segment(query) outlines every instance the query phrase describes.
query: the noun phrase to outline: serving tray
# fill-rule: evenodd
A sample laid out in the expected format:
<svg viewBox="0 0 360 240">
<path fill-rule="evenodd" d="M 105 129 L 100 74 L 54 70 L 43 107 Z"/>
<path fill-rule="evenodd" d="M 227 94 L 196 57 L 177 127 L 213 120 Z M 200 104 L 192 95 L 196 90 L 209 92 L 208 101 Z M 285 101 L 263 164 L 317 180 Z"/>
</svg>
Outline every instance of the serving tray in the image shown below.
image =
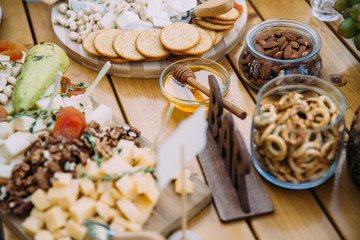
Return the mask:
<svg viewBox="0 0 360 240">
<path fill-rule="evenodd" d="M 89 54 L 83 49 L 82 45 L 71 40 L 69 36 L 70 32 L 70 29 L 59 25 L 52 24 L 55 35 L 55 38 L 59 46 L 63 48 L 66 53 L 77 62 L 95 71 L 99 71 L 106 62 L 100 57 L 94 56 Z M 120 64 L 112 64 L 111 68 L 108 72 L 108 74 L 115 76 L 127 78 L 158 78 L 165 67 L 172 63 L 172 61 L 165 59 L 166 60 L 146 62 L 148 61 L 131 62 Z M 247 16 L 247 8 L 245 0 L 239 0 L 238 2 L 243 6 L 243 14 L 238 18 L 233 27 L 222 41 L 217 45 L 212 48 L 201 57 L 217 61 L 231 51 L 240 41 L 245 31 Z M 61 14 L 58 11 L 59 2 L 52 7 L 51 16 L 52 20 Z"/>
</svg>

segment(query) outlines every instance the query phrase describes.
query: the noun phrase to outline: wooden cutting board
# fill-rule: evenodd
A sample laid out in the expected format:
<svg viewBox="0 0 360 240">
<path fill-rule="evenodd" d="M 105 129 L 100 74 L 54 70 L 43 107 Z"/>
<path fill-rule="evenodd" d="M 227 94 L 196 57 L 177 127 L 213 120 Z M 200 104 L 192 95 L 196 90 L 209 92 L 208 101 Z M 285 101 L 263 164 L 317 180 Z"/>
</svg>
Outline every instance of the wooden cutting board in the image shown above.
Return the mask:
<svg viewBox="0 0 360 240">
<path fill-rule="evenodd" d="M 79 63 L 95 71 L 99 71 L 106 62 L 100 57 L 94 56 L 89 54 L 83 49 L 82 45 L 71 40 L 69 36 L 71 30 L 62 26 L 52 24 L 53 27 L 55 38 L 59 46 L 73 59 Z M 109 70 L 108 74 L 120 77 L 129 78 L 158 78 L 165 67 L 166 68 L 172 61 L 165 59 L 166 60 L 146 62 L 148 61 L 131 62 L 120 64 L 113 64 L 111 69 Z M 223 57 L 233 49 L 239 42 L 245 32 L 247 17 L 247 8 L 245 0 L 239 0 L 238 2 L 243 6 L 243 12 L 239 19 L 235 22 L 234 26 L 220 43 L 212 48 L 201 57 L 206 58 L 216 61 Z M 61 14 L 58 11 L 59 2 L 53 6 L 51 14 L 52 20 Z"/>
<path fill-rule="evenodd" d="M 181 195 L 175 194 L 175 187 L 173 182 L 170 182 L 167 187 L 166 187 L 161 191 L 160 198 L 150 217 L 143 227 L 144 229 L 158 232 L 165 236 L 166 236 L 181 226 Z M 191 179 L 194 183 L 194 193 L 189 195 L 187 199 L 187 216 L 188 220 L 195 216 L 203 209 L 211 203 L 211 192 L 208 186 L 203 182 L 193 175 Z M 30 235 L 26 234 L 20 225 L 25 219 L 3 211 L 0 211 L 0 218 L 20 239 L 29 240 L 33 239 Z M 146 146 L 151 146 L 151 142 L 141 136 L 140 139 Z M 125 124 L 117 120 L 113 115 L 114 124 Z M 93 101 L 93 106 L 98 106 L 97 102 Z"/>
</svg>

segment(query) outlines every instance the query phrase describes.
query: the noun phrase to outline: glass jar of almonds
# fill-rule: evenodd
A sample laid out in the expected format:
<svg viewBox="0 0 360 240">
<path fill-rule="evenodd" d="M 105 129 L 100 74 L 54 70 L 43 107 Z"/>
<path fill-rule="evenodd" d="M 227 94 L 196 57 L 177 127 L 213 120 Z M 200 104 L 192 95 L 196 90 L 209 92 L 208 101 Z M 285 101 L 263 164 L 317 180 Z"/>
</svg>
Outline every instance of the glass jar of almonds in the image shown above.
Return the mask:
<svg viewBox="0 0 360 240">
<path fill-rule="evenodd" d="M 322 45 L 320 35 L 311 26 L 299 21 L 287 19 L 272 19 L 260 23 L 252 27 L 248 32 L 245 38 L 245 42 L 239 60 L 239 68 L 242 79 L 253 88 L 257 90 L 271 79 L 288 74 L 301 74 L 319 76 L 322 67 L 321 60 L 319 53 Z"/>
</svg>

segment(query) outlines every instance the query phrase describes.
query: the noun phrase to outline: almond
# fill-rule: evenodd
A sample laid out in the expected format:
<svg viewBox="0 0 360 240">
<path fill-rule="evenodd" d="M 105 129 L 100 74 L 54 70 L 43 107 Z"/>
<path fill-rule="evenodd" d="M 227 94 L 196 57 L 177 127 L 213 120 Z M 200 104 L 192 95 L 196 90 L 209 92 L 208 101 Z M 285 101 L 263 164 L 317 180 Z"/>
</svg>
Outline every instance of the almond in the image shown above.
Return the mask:
<svg viewBox="0 0 360 240">
<path fill-rule="evenodd" d="M 264 49 L 268 49 L 276 47 L 280 44 L 279 43 L 275 41 L 271 41 L 269 42 L 268 42 L 262 46 Z"/>
<path fill-rule="evenodd" d="M 292 49 L 293 50 L 291 46 L 289 45 L 285 48 L 284 53 L 284 59 L 289 59 L 292 53 Z"/>
</svg>

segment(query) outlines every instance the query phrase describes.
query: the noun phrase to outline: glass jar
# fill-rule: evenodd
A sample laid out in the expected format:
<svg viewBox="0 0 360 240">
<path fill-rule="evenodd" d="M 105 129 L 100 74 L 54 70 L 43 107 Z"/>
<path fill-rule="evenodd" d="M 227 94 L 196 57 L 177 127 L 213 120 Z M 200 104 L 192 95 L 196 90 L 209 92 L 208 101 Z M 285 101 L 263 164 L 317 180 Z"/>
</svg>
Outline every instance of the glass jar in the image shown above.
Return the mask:
<svg viewBox="0 0 360 240">
<path fill-rule="evenodd" d="M 239 68 L 242 78 L 252 87 L 257 90 L 270 80 L 276 77 L 288 74 L 301 74 L 319 76 L 322 66 L 321 59 L 319 53 L 322 45 L 320 35 L 311 26 L 299 21 L 287 19 L 271 19 L 255 25 L 249 30 L 246 36 L 245 41 L 239 60 Z M 282 44 L 272 49 L 260 49 L 261 53 L 259 51 L 259 45 L 256 41 L 269 35 L 274 41 L 279 42 L 282 33 L 290 33 L 295 35 L 298 39 L 294 40 L 286 38 L 287 43 L 296 42 L 293 44 L 298 45 L 299 38 L 302 38 L 301 42 L 306 43 L 306 50 L 296 58 L 281 59 L 285 57 L 286 48 Z M 290 54 L 294 53 L 293 57 L 299 52 L 302 45 L 298 48 L 292 48 Z M 276 52 L 275 48 L 278 48 L 277 56 L 272 50 Z M 272 40 L 268 38 L 266 41 Z M 277 57 L 281 56 L 281 58 L 274 58 Z"/>
<path fill-rule="evenodd" d="M 256 110 L 253 117 L 251 133 L 251 150 L 252 160 L 256 169 L 265 179 L 278 186 L 291 189 L 302 189 L 311 188 L 321 184 L 331 177 L 335 170 L 339 160 L 344 141 L 345 126 L 344 122 L 345 104 L 344 98 L 338 89 L 326 81 L 313 76 L 292 74 L 276 78 L 270 81 L 261 88 L 257 96 Z"/>
</svg>

